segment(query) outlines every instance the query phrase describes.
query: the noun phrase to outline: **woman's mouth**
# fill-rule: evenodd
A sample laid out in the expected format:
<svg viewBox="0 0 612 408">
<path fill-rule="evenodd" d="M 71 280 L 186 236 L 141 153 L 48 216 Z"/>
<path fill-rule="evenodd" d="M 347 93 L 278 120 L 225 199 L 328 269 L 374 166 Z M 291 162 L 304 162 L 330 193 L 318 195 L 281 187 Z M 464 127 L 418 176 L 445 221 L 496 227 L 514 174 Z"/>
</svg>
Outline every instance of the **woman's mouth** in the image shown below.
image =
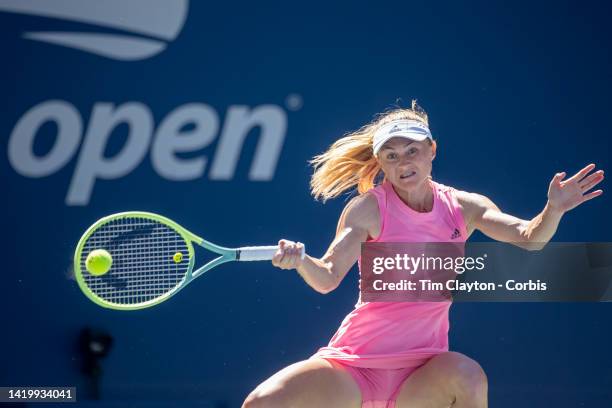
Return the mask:
<svg viewBox="0 0 612 408">
<path fill-rule="evenodd" d="M 399 176 L 401 177 L 399 178 L 404 179 L 409 178 L 415 175 L 417 173 L 413 171 L 410 171 L 405 173 Z"/>
</svg>

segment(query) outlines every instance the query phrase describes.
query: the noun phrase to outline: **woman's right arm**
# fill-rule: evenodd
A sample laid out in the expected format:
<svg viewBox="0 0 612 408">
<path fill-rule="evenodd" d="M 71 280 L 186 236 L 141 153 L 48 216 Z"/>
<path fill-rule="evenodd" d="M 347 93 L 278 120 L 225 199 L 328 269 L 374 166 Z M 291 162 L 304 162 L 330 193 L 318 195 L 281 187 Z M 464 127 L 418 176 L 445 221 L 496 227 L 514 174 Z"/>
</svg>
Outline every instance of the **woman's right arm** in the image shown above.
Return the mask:
<svg viewBox="0 0 612 408">
<path fill-rule="evenodd" d="M 272 260 L 272 264 L 282 269 L 296 269 L 305 281 L 309 285 L 318 292 L 325 294 L 330 292 L 336 288 L 350 269 L 358 259 L 361 248 L 361 243 L 367 240 L 368 236 L 377 237 L 380 231 L 379 211 L 376 198 L 371 194 L 366 193 L 351 200 L 344 209 L 339 219 L 335 237 L 323 257 L 317 258 L 307 255 L 301 260 L 300 255 L 303 244 L 281 239 L 279 243 L 279 249 Z"/>
</svg>

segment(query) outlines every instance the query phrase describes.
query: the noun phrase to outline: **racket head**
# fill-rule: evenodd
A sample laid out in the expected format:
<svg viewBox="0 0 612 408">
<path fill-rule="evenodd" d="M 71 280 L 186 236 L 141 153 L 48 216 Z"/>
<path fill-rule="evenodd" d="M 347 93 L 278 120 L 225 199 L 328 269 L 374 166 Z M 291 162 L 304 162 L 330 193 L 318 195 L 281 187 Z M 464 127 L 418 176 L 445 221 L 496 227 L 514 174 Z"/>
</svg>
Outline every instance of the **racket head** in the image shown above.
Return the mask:
<svg viewBox="0 0 612 408">
<path fill-rule="evenodd" d="M 195 258 L 192 241 L 198 242 L 202 240 L 168 218 L 148 212 L 131 211 L 110 215 L 99 220 L 87 229 L 77 244 L 74 257 L 74 271 L 79 287 L 90 300 L 103 307 L 119 310 L 134 310 L 154 306 L 168 299 L 191 281 Z M 89 253 L 95 249 L 104 249 L 110 253 L 113 259 L 111 267 L 106 274 L 100 276 L 92 275 L 86 268 L 85 262 Z M 174 255 L 181 252 L 179 263 Z"/>
</svg>

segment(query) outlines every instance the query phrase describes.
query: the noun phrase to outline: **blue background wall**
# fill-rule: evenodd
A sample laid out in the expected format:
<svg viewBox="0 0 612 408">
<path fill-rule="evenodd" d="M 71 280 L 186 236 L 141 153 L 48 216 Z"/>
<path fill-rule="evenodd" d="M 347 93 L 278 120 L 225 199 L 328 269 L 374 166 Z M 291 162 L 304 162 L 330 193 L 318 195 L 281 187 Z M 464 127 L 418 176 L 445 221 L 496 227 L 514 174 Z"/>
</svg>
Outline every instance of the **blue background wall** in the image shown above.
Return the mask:
<svg viewBox="0 0 612 408">
<path fill-rule="evenodd" d="M 103 363 L 102 396 L 108 400 L 217 400 L 236 408 L 251 388 L 284 366 L 307 357 L 328 340 L 357 299 L 357 275 L 354 269 L 336 291 L 323 297 L 306 286 L 294 272 L 277 270 L 267 263 L 226 265 L 201 278 L 172 300 L 154 308 L 132 313 L 109 312 L 87 301 L 70 276 L 72 251 L 82 232 L 100 216 L 123 210 L 140 209 L 161 213 L 213 241 L 231 246 L 274 243 L 282 237 L 306 242 L 310 255 L 322 255 L 331 239 L 345 198 L 323 204 L 314 202 L 307 191 L 311 170 L 306 162 L 347 131 L 355 129 L 400 99 L 404 107 L 415 97 L 428 112 L 439 149 L 433 176 L 440 182 L 487 195 L 505 211 L 525 219 L 535 216 L 544 206 L 549 181 L 557 170 L 573 173 L 592 161 L 605 170 L 610 169 L 610 94 L 612 90 L 609 9 L 605 2 L 387 2 L 313 3 L 234 2 L 229 4 L 191 1 L 182 31 L 160 54 L 138 61 L 120 61 L 68 48 L 22 39 L 23 31 L 91 31 L 89 24 L 0 11 L 1 40 L 0 155 L 4 213 L 3 226 L 2 333 L 0 343 L 0 385 L 83 385 L 76 342 L 80 329 L 88 325 L 111 333 L 116 343 Z M 134 171 L 117 180 L 98 180 L 87 205 L 66 205 L 66 197 L 78 153 L 65 166 L 47 177 L 31 178 L 19 174 L 9 162 L 7 148 L 15 125 L 31 107 L 56 98 L 75 106 L 86 130 L 94 104 L 139 101 L 151 110 L 156 126 L 176 107 L 195 102 L 211 106 L 222 124 L 230 105 L 276 105 L 286 116 L 288 125 L 279 159 L 271 181 L 253 181 L 247 177 L 259 137 L 255 128 L 245 140 L 234 177 L 227 181 L 211 180 L 209 170 L 219 141 L 184 157 L 208 157 L 203 176 L 191 181 L 170 181 L 156 174 L 148 155 Z M 451 346 L 479 361 L 490 376 L 491 406 L 602 407 L 612 398 L 611 304 L 463 304 L 452 307 Z M 555 241 L 611 241 L 610 199 L 605 195 L 572 211 L 563 219 Z M 56 126 L 47 123 L 38 131 L 33 152 L 42 157 L 55 143 Z M 129 126 L 119 125 L 112 134 L 106 155 L 118 154 L 128 136 Z"/>
</svg>

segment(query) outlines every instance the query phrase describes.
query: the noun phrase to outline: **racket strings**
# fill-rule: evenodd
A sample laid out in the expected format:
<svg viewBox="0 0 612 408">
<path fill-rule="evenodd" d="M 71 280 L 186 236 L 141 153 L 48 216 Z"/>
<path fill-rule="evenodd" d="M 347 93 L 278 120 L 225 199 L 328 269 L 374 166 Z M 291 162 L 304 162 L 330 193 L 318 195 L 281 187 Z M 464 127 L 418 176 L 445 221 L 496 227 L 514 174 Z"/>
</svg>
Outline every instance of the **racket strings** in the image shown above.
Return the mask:
<svg viewBox="0 0 612 408">
<path fill-rule="evenodd" d="M 81 267 L 85 283 L 95 295 L 108 303 L 126 305 L 132 305 L 152 301 L 178 288 L 185 278 L 189 267 L 189 247 L 180 234 L 170 227 L 158 221 L 135 217 L 127 217 L 113 220 L 99 227 L 87 240 L 81 253 Z M 88 254 L 95 249 L 105 249 L 111 254 L 113 261 L 110 271 L 102 276 L 95 276 L 87 272 L 85 262 Z M 174 257 L 178 253 L 182 253 L 182 259 L 177 262 Z"/>
</svg>

